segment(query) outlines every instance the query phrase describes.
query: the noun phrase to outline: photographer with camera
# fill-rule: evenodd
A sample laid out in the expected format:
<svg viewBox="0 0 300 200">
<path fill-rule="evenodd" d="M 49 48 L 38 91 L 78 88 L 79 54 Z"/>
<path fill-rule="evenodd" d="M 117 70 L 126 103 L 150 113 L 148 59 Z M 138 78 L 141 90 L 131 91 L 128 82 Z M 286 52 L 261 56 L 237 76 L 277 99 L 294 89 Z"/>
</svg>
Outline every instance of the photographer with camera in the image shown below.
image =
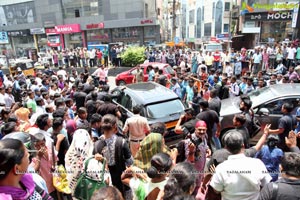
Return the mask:
<svg viewBox="0 0 300 200">
<path fill-rule="evenodd" d="M 187 135 L 186 139 L 183 140 L 178 143 L 177 146 L 178 151 L 177 162 L 182 162 L 186 161 L 194 164 L 194 166 L 197 171 L 196 176 L 197 176 L 196 185 L 195 191 L 197 192 L 200 186 L 204 176 L 204 170 L 206 162 L 206 158 L 210 156 L 211 152 L 208 146 L 207 141 L 207 126 L 205 121 L 199 120 L 198 120 L 195 125 L 195 129 L 194 133 L 190 134 Z"/>
</svg>

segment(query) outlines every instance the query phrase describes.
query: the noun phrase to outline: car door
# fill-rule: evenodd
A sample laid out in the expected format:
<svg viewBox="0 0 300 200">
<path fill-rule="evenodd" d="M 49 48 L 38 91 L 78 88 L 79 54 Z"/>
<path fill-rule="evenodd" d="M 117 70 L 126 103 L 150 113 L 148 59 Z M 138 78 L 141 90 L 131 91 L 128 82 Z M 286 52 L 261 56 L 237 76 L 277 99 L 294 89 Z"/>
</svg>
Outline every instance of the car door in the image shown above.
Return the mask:
<svg viewBox="0 0 300 200">
<path fill-rule="evenodd" d="M 127 75 L 125 82 L 126 80 L 126 84 L 132 84 L 134 76 L 135 76 L 137 72 L 137 68 L 133 68 Z"/>
<path fill-rule="evenodd" d="M 294 111 L 291 113 L 295 114 L 297 106 L 298 106 L 298 101 L 299 97 L 284 97 L 276 99 L 273 100 L 260 105 L 259 107 L 260 108 L 255 111 L 257 111 L 256 114 L 257 119 L 260 121 L 263 128 L 267 124 L 271 124 L 271 129 L 277 129 L 278 127 L 278 122 L 279 120 L 282 116 L 283 115 L 281 111 L 282 106 L 285 102 L 289 102 L 290 103 L 294 106 Z M 262 108 L 267 109 L 269 113 L 270 114 L 266 115 L 258 112 L 262 110 Z"/>
</svg>

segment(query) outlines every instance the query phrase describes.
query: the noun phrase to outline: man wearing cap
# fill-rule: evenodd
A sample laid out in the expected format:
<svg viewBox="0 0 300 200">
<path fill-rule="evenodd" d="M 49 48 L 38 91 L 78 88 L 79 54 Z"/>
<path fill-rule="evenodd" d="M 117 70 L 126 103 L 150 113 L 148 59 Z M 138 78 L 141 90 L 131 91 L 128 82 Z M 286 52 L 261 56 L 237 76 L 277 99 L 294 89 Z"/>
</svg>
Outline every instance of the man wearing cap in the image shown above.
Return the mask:
<svg viewBox="0 0 300 200">
<path fill-rule="evenodd" d="M 220 134 L 220 131 L 221 127 L 218 115 L 216 111 L 212 110 L 209 109 L 209 103 L 206 101 L 202 101 L 199 103 L 201 111 L 196 117 L 197 119 L 205 121 L 207 126 L 208 143 L 213 152 L 214 151 L 217 149 L 221 148 L 220 142 L 218 138 Z"/>
<path fill-rule="evenodd" d="M 177 147 L 178 151 L 177 163 L 178 162 L 180 162 L 185 161 L 193 163 L 198 173 L 197 175 L 196 186 L 195 191 L 198 191 L 198 187 L 199 188 L 204 175 L 203 171 L 205 166 L 207 156 L 210 156 L 211 152 L 207 144 L 207 126 L 205 122 L 206 121 L 198 120 L 195 125 L 195 132 L 189 135 L 188 134 L 188 138 L 179 143 Z"/>
</svg>

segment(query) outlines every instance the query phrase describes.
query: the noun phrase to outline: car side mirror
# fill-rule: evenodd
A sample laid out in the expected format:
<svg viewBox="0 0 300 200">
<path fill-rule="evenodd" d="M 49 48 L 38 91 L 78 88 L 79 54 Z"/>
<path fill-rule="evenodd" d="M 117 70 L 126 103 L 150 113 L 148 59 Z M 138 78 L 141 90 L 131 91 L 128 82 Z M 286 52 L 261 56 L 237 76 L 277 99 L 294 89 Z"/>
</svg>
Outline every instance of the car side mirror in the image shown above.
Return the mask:
<svg viewBox="0 0 300 200">
<path fill-rule="evenodd" d="M 260 108 L 258 112 L 259 115 L 262 116 L 269 116 L 269 112 L 270 113 L 268 109 L 266 108 Z"/>
</svg>

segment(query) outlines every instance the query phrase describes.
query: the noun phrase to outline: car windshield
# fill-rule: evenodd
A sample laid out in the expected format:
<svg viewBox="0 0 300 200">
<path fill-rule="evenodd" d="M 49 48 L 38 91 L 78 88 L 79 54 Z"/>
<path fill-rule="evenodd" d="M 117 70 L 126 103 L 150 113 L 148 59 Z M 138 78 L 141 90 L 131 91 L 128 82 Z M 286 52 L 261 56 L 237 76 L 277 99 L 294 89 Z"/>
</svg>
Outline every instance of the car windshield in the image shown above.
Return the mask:
<svg viewBox="0 0 300 200">
<path fill-rule="evenodd" d="M 148 118 L 162 118 L 175 114 L 179 114 L 185 109 L 183 105 L 179 99 L 175 99 L 175 100 L 165 102 L 154 104 L 148 105 L 146 108 L 146 113 Z"/>
<path fill-rule="evenodd" d="M 169 74 L 175 74 L 174 70 L 173 69 L 169 64 L 166 68 L 165 66 L 165 71 Z"/>
<path fill-rule="evenodd" d="M 249 94 L 250 98 L 251 99 L 253 103 L 253 107 L 255 107 L 263 102 L 264 102 L 271 97 L 275 95 L 274 94 L 272 90 L 268 87 L 264 87 L 262 88 L 254 91 Z"/>
</svg>

